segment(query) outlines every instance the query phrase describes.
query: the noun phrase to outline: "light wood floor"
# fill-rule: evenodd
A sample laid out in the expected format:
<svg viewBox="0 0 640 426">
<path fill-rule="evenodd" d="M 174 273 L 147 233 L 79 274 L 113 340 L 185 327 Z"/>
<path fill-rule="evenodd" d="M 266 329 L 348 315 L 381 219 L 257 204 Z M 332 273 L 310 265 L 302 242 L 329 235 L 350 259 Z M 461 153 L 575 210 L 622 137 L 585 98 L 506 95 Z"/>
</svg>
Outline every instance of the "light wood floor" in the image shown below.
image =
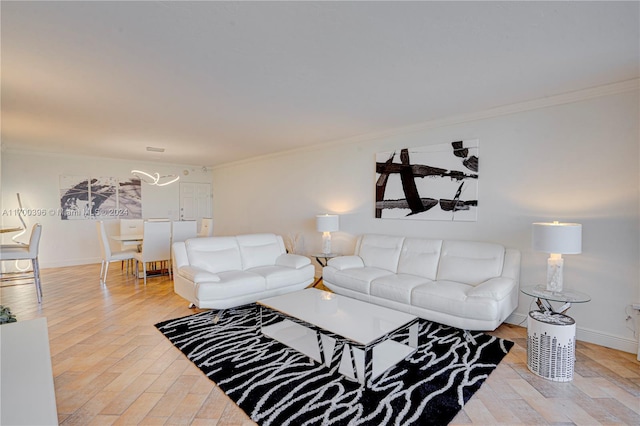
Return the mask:
<svg viewBox="0 0 640 426">
<path fill-rule="evenodd" d="M 186 302 L 174 293 L 172 283 L 167 277 L 149 279 L 146 286 L 120 272 L 119 263 L 112 263 L 107 287 L 101 287 L 98 281 L 99 264 L 42 270 L 44 301 L 39 309 L 33 285 L 2 287 L 0 295 L 2 304 L 11 308 L 20 321 L 45 315 L 48 324 L 59 420 L 61 425 L 122 424 L 168 424 L 243 425 L 254 424 L 247 416 L 155 329 L 154 324 L 160 321 L 191 314 Z M 640 365 L 635 355 L 579 342 L 574 380 L 568 383 L 556 383 L 536 377 L 526 368 L 526 328 L 504 324 L 494 334 L 514 341 L 516 345 L 451 424 L 507 425 L 526 424 L 540 425 L 549 424 L 617 424 L 640 425 Z"/>
</svg>

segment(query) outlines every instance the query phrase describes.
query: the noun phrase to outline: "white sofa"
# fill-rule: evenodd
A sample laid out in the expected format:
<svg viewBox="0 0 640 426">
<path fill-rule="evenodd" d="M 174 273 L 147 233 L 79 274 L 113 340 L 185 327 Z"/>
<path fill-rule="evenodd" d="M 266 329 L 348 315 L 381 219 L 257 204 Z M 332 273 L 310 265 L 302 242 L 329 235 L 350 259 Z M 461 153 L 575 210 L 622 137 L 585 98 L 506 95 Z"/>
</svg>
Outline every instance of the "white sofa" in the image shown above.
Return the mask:
<svg viewBox="0 0 640 426">
<path fill-rule="evenodd" d="M 411 313 L 422 318 L 466 330 L 495 330 L 518 306 L 520 251 L 513 249 L 508 249 L 498 244 L 478 242 L 411 238 L 369 234 L 358 238 L 354 255 L 332 258 L 323 270 L 324 285 L 336 293 Z"/>
<path fill-rule="evenodd" d="M 272 234 L 253 234 L 225 237 L 210 237 L 190 239 L 184 242 L 173 243 L 172 256 L 175 292 L 199 308 L 225 309 L 255 302 L 260 299 L 303 289 L 313 282 L 315 270 L 308 257 L 286 253 L 282 237 Z"/>
</svg>

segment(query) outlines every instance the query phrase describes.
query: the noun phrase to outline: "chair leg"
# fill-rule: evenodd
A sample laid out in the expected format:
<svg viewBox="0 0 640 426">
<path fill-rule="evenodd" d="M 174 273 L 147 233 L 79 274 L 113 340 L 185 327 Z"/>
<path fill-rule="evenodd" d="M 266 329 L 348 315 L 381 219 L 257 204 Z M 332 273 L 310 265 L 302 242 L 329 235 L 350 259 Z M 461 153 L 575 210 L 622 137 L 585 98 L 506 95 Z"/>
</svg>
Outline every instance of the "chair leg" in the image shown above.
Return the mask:
<svg viewBox="0 0 640 426">
<path fill-rule="evenodd" d="M 107 275 L 110 262 L 107 261 L 105 267 L 104 275 L 104 279 L 103 281 L 106 286 Z"/>
<path fill-rule="evenodd" d="M 33 259 L 32 258 L 32 263 L 34 274 L 34 278 L 37 296 L 38 302 L 40 305 L 42 302 L 42 291 L 40 278 L 39 263 L 37 257 Z"/>
<path fill-rule="evenodd" d="M 99 276 L 100 282 L 100 284 L 103 284 L 103 277 L 105 261 L 104 258 L 101 263 L 100 278 Z"/>
<path fill-rule="evenodd" d="M 143 262 L 143 282 L 146 287 L 147 270 L 146 267 L 146 262 Z"/>
</svg>

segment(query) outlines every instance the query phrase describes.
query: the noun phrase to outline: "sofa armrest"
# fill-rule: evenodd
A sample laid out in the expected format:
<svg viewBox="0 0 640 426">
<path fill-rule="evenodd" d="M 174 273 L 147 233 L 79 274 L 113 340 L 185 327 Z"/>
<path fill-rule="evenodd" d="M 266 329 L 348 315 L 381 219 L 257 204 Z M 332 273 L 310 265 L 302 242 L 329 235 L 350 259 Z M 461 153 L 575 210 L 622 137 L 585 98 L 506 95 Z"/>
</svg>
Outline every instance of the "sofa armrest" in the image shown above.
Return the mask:
<svg viewBox="0 0 640 426">
<path fill-rule="evenodd" d="M 511 278 L 497 277 L 488 280 L 472 288 L 467 294 L 468 297 L 485 297 L 500 301 L 510 294 L 511 294 L 515 287 L 517 292 L 517 281 Z"/>
<path fill-rule="evenodd" d="M 358 256 L 353 255 L 351 256 L 341 256 L 333 258 L 329 260 L 327 265 L 339 270 L 351 269 L 356 268 L 364 268 L 364 262 L 362 258 Z"/>
<path fill-rule="evenodd" d="M 516 249 L 506 249 L 503 269 L 502 276 L 503 277 L 511 278 L 517 282 L 519 282 L 520 271 L 521 255 L 520 251 Z"/>
<path fill-rule="evenodd" d="M 174 270 L 183 266 L 188 266 L 189 262 L 186 250 L 185 243 L 183 242 L 177 242 L 172 244 L 172 263 Z"/>
<path fill-rule="evenodd" d="M 301 255 L 292 254 L 284 253 L 277 257 L 275 265 L 287 267 L 295 269 L 299 269 L 311 263 L 309 258 Z"/>
<path fill-rule="evenodd" d="M 197 267 L 189 266 L 183 266 L 178 268 L 178 274 L 186 279 L 191 281 L 195 283 L 208 282 L 219 282 L 220 278 L 218 275 L 211 273 Z"/>
</svg>

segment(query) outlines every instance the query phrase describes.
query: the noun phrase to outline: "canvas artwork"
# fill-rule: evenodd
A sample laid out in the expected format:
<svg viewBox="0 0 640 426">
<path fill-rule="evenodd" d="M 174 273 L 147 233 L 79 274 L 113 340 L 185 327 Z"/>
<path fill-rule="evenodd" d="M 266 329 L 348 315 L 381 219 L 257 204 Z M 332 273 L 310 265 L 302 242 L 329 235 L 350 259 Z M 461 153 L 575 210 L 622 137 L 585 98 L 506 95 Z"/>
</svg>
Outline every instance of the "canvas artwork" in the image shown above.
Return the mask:
<svg viewBox="0 0 640 426">
<path fill-rule="evenodd" d="M 90 190 L 88 177 L 72 176 L 60 176 L 60 200 L 61 214 L 60 216 L 62 220 L 81 220 L 90 218 L 90 213 L 89 194 Z"/>
<path fill-rule="evenodd" d="M 119 181 L 118 196 L 118 206 L 123 214 L 122 218 L 133 219 L 138 219 L 142 218 L 142 207 L 141 180 L 138 178 L 130 178 L 128 179 L 122 179 Z"/>
<path fill-rule="evenodd" d="M 478 201 L 478 158 L 479 140 L 465 140 L 444 144 L 402 149 L 390 152 L 384 152 L 376 154 L 376 195 L 375 218 L 413 219 L 418 220 L 476 221 Z"/>
<path fill-rule="evenodd" d="M 91 203 L 91 217 L 98 219 L 107 219 L 112 218 L 118 207 L 117 192 L 117 179 L 113 177 L 99 177 L 91 179 L 90 195 Z"/>
<path fill-rule="evenodd" d="M 61 220 L 103 219 L 142 218 L 141 197 L 141 181 L 136 178 L 127 178 L 120 180 L 114 177 L 102 177 L 92 178 L 76 176 L 60 176 L 60 192 Z"/>
</svg>

